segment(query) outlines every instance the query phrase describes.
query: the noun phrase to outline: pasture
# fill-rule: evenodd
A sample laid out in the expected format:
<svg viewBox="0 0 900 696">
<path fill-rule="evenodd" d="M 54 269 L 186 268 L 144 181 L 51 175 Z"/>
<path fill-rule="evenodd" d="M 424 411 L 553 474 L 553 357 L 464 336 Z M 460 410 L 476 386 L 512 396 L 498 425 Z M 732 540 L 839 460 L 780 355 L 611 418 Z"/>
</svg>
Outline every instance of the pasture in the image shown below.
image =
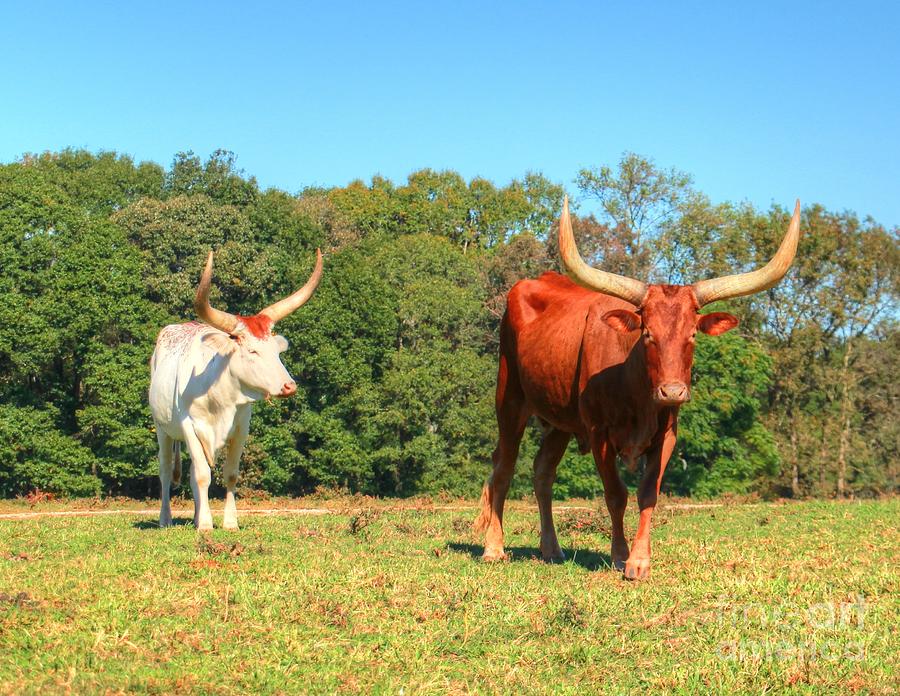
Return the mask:
<svg viewBox="0 0 900 696">
<path fill-rule="evenodd" d="M 75 504 L 0 502 L 0 693 L 632 693 L 636 692 L 733 693 L 773 691 L 895 693 L 897 685 L 898 564 L 900 501 L 723 504 L 699 508 L 664 499 L 657 510 L 650 580 L 632 584 L 608 568 L 608 517 L 594 502 L 560 503 L 557 521 L 567 562 L 551 566 L 537 560 L 538 515 L 531 503 L 511 502 L 506 515 L 508 562 L 480 563 L 481 539 L 471 532 L 474 502 L 415 499 L 398 503 L 351 497 L 329 500 L 239 501 L 241 531 L 198 534 L 188 522 L 188 503 L 175 504 L 176 526 L 161 531 L 154 515 L 135 511 L 87 516 L 9 517 L 13 513 L 73 511 Z M 248 514 L 255 507 L 326 508 L 321 514 Z M 635 532 L 636 516 L 633 498 L 625 521 L 629 537 Z M 221 525 L 221 504 L 212 505 L 216 525 Z"/>
</svg>

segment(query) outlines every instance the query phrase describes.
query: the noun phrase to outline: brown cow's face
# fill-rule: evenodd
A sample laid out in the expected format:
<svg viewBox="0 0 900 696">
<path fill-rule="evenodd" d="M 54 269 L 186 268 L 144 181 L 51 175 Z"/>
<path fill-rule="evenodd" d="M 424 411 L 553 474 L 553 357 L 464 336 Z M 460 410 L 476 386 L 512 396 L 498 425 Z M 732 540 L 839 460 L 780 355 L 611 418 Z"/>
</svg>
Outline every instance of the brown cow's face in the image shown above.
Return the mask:
<svg viewBox="0 0 900 696">
<path fill-rule="evenodd" d="M 652 387 L 654 400 L 661 405 L 678 405 L 690 400 L 690 383 L 696 331 L 701 331 L 710 335 L 719 335 L 737 326 L 738 320 L 734 316 L 724 313 L 698 314 L 699 306 L 693 290 L 690 286 L 652 285 L 648 290 L 639 314 L 628 310 L 612 310 L 604 315 L 604 321 L 615 330 L 624 333 L 641 330 L 648 374 Z"/>
</svg>

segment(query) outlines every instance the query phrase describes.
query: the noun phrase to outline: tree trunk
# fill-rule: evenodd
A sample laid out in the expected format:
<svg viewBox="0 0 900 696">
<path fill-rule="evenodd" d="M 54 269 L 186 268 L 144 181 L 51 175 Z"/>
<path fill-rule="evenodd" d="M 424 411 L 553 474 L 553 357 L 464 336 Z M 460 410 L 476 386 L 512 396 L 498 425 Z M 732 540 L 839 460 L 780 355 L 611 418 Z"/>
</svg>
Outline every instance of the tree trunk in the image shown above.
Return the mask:
<svg viewBox="0 0 900 696">
<path fill-rule="evenodd" d="M 819 486 L 817 492 L 817 496 L 827 496 L 827 483 L 826 479 L 827 463 L 829 460 L 827 419 L 822 421 L 822 434 L 821 438 L 822 442 L 818 461 L 819 471 Z"/>
<path fill-rule="evenodd" d="M 837 471 L 837 498 L 844 498 L 846 493 L 847 451 L 848 451 L 853 400 L 851 389 L 851 377 L 849 367 L 853 344 L 851 337 L 848 341 L 842 364 L 841 377 L 841 399 L 840 432 Z"/>
<path fill-rule="evenodd" d="M 799 484 L 799 468 L 798 445 L 798 426 L 796 417 L 792 412 L 791 417 L 791 431 L 790 435 L 791 457 L 792 475 L 791 482 L 792 498 L 799 498 L 801 494 Z"/>
</svg>

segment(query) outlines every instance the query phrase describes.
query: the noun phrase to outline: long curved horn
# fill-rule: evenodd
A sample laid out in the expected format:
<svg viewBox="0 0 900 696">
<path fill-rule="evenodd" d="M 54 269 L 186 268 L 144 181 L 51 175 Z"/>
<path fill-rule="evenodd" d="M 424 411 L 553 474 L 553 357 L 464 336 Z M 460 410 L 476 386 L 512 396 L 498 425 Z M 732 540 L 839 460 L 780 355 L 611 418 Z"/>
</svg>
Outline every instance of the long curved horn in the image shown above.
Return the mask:
<svg viewBox="0 0 900 696">
<path fill-rule="evenodd" d="M 206 323 L 227 333 L 232 333 L 238 324 L 238 319 L 232 314 L 212 308 L 209 302 L 209 296 L 213 264 L 213 252 L 210 251 L 202 276 L 195 295 L 194 308 L 197 315 Z"/>
<path fill-rule="evenodd" d="M 775 255 L 763 268 L 750 272 L 699 281 L 692 285 L 700 307 L 715 301 L 753 294 L 771 288 L 782 279 L 795 257 L 799 238 L 800 226 L 800 202 L 798 198 L 789 227 Z"/>
<path fill-rule="evenodd" d="M 559 227 L 559 249 L 560 255 L 570 277 L 583 287 L 620 298 L 640 308 L 647 291 L 647 284 L 631 278 L 593 268 L 584 262 L 577 249 L 571 224 L 568 206 L 568 196 L 565 197 Z"/>
<path fill-rule="evenodd" d="M 323 260 L 321 252 L 318 248 L 316 252 L 317 256 L 315 267 L 308 281 L 298 290 L 289 296 L 263 309 L 259 314 L 266 315 L 274 324 L 294 312 L 310 298 L 318 285 L 321 278 L 323 267 Z"/>
</svg>

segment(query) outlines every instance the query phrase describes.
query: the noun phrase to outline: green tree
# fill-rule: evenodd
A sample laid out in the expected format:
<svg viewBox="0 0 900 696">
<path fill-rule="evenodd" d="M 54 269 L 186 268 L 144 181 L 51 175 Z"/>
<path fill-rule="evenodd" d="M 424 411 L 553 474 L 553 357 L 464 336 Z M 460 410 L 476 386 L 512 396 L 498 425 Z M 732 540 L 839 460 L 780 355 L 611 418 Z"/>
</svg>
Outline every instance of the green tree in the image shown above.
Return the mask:
<svg viewBox="0 0 900 696">
<path fill-rule="evenodd" d="M 668 232 L 683 214 L 683 209 L 696 197 L 690 176 L 673 168 L 668 170 L 660 169 L 652 160 L 627 151 L 622 156 L 615 170 L 608 166 L 581 169 L 576 182 L 583 195 L 598 202 L 608 231 L 623 251 L 621 255 L 625 266 L 621 273 L 634 278 L 678 282 L 661 274 L 660 258 L 668 247 Z"/>
<path fill-rule="evenodd" d="M 496 435 L 493 406 L 498 323 L 511 285 L 558 266 L 554 228 L 564 190 L 536 172 L 502 186 L 449 171 L 420 170 L 398 185 L 382 177 L 337 188 L 308 188 L 293 196 L 278 190 L 260 191 L 254 179 L 236 168 L 234 154 L 217 150 L 205 163 L 191 153 L 179 153 L 168 170 L 111 152 L 64 150 L 0 166 L 0 420 L 0 495 L 15 495 L 36 488 L 81 495 L 100 491 L 145 495 L 156 493 L 155 440 L 146 403 L 149 357 L 161 326 L 191 319 L 194 287 L 209 249 L 216 251 L 213 303 L 250 315 L 307 281 L 317 246 L 326 251 L 324 280 L 310 302 L 278 326 L 292 343 L 284 361 L 301 386 L 295 398 L 257 405 L 244 458 L 245 485 L 287 495 L 326 485 L 397 496 L 443 490 L 474 495 L 488 472 Z M 742 333 L 698 341 L 693 402 L 682 413 L 680 443 L 666 480 L 670 490 L 699 496 L 734 491 L 856 495 L 896 490 L 898 483 L 896 406 L 898 235 L 856 215 L 807 207 L 798 257 L 785 281 L 769 291 L 722 306 L 742 317 Z M 601 208 L 573 220 L 580 247 L 590 260 L 613 271 L 677 282 L 751 269 L 768 260 L 785 231 L 786 210 L 710 204 L 685 175 L 626 152 L 617 168 L 585 169 L 578 180 L 586 201 L 593 196 Z M 561 463 L 556 495 L 597 495 L 601 489 L 590 457 L 578 455 L 573 444 Z M 523 443 L 512 493 L 527 496 L 539 433 L 531 428 Z"/>
<path fill-rule="evenodd" d="M 177 153 L 170 169 L 165 175 L 164 190 L 170 196 L 203 194 L 215 201 L 222 204 L 244 207 L 253 203 L 260 193 L 254 177 L 247 178 L 236 167 L 236 156 L 230 151 L 219 149 L 211 154 L 205 164 L 201 164 L 200 159 L 191 151 Z"/>
</svg>

